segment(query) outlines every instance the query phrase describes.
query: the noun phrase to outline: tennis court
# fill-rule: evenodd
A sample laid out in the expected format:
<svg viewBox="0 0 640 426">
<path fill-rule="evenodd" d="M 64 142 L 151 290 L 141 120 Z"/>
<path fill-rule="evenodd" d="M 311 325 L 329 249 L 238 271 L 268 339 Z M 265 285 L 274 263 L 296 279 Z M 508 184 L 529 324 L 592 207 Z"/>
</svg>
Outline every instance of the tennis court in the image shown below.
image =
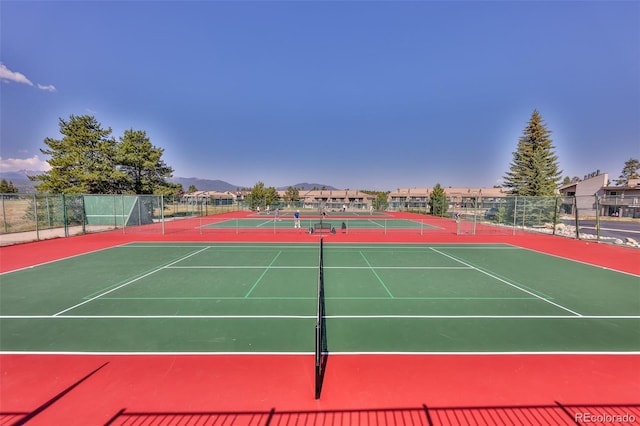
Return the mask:
<svg viewBox="0 0 640 426">
<path fill-rule="evenodd" d="M 244 424 L 509 424 L 574 424 L 579 415 L 639 416 L 637 367 L 640 348 L 640 292 L 632 252 L 559 239 L 513 237 L 524 246 L 457 237 L 451 229 L 409 239 L 384 236 L 387 241 L 355 242 L 352 234 L 324 235 L 322 252 L 319 236 L 300 230 L 257 243 L 252 232 L 222 234 L 229 240 L 208 241 L 210 234 L 186 233 L 169 236 L 131 236 L 116 232 L 16 246 L 4 251 L 0 307 L 0 362 L 2 389 L 0 424 L 107 424 L 111 425 Z M 581 251 L 574 261 L 564 256 L 573 247 Z M 430 241 L 439 232 L 443 242 Z"/>
<path fill-rule="evenodd" d="M 421 233 L 428 230 L 436 230 L 441 228 L 427 223 L 423 220 L 395 218 L 384 218 L 372 216 L 344 216 L 329 216 L 325 217 L 313 216 L 300 219 L 300 232 L 319 232 L 323 227 L 326 232 L 337 232 L 348 233 L 352 230 L 363 231 L 376 231 L 381 232 L 406 230 Z M 226 218 L 210 221 L 204 220 L 199 226 L 201 232 L 206 232 L 226 230 L 236 230 L 237 232 L 249 230 L 251 232 L 269 230 L 278 231 L 286 229 L 294 230 L 294 218 L 290 215 L 284 215 L 277 218 L 273 216 L 242 218 Z"/>
<path fill-rule="evenodd" d="M 118 353 L 314 353 L 317 297 L 319 244 L 313 243 L 151 243 L 127 244 L 8 273 L 2 275 L 0 348 L 3 352 Z M 502 244 L 324 244 L 324 261 L 326 342 L 328 353 L 463 353 L 640 352 L 640 293 L 636 276 Z"/>
</svg>

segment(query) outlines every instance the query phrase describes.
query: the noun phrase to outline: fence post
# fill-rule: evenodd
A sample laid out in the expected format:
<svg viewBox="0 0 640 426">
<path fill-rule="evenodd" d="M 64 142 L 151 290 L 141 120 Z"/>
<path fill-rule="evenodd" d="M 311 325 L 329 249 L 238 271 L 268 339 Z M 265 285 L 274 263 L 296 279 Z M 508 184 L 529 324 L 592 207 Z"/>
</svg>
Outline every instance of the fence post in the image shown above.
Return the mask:
<svg viewBox="0 0 640 426">
<path fill-rule="evenodd" d="M 576 239 L 580 239 L 579 230 L 579 216 L 577 202 L 577 198 L 574 194 L 573 198 L 574 202 L 575 226 L 576 232 Z"/>
<path fill-rule="evenodd" d="M 52 223 L 51 210 L 49 199 L 49 195 L 47 193 L 46 198 L 46 202 L 47 218 L 48 228 L 52 228 L 53 227 Z"/>
<path fill-rule="evenodd" d="M 3 222 L 4 232 L 7 233 L 8 231 L 8 226 L 5 208 L 5 198 L 4 194 L 1 194 L 0 197 L 2 201 L 2 206 Z"/>
<path fill-rule="evenodd" d="M 34 206 L 35 230 L 36 228 L 36 239 L 39 240 L 40 240 L 39 235 L 38 218 L 37 201 L 37 194 L 34 194 L 33 198 L 34 202 L 33 204 Z"/>
<path fill-rule="evenodd" d="M 515 235 L 516 231 L 517 217 L 517 205 L 518 197 L 516 196 L 514 200 L 514 205 L 513 224 L 512 235 Z"/>
<path fill-rule="evenodd" d="M 82 230 L 83 234 L 86 233 L 87 218 L 86 215 L 85 196 L 83 194 L 79 194 L 81 195 L 78 195 L 82 201 L 81 200 L 82 216 Z"/>
<path fill-rule="evenodd" d="M 555 235 L 556 233 L 556 226 L 558 218 L 558 197 L 555 197 L 554 208 L 553 224 L 553 228 L 552 235 Z"/>
<path fill-rule="evenodd" d="M 163 195 L 159 195 L 160 201 L 160 217 L 161 223 L 162 235 L 165 235 L 165 230 L 164 211 L 164 197 Z"/>
<path fill-rule="evenodd" d="M 68 227 L 68 221 L 66 203 L 66 198 L 65 193 L 61 193 L 62 199 L 61 198 L 62 203 L 63 213 L 64 233 L 64 236 L 67 237 L 69 236 Z"/>
<path fill-rule="evenodd" d="M 121 208 L 122 206 L 121 213 L 121 218 L 123 234 L 127 233 L 126 232 L 125 227 L 126 227 L 125 218 L 125 204 L 124 195 L 122 194 L 120 195 L 121 199 Z"/>
<path fill-rule="evenodd" d="M 596 221 L 595 225 L 596 229 L 596 238 L 599 242 L 600 238 L 600 207 L 599 198 L 597 194 L 594 194 L 595 200 L 595 205 Z"/>
<path fill-rule="evenodd" d="M 476 235 L 477 218 L 478 210 L 478 197 L 473 197 L 474 206 L 473 219 L 473 224 L 472 235 Z"/>
</svg>

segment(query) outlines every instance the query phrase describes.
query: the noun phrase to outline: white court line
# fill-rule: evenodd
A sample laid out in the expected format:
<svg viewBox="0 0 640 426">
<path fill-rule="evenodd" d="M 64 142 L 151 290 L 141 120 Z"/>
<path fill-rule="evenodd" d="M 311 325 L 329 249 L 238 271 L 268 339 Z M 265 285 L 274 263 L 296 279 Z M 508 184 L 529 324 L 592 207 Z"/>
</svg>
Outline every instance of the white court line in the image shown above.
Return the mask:
<svg viewBox="0 0 640 426">
<path fill-rule="evenodd" d="M 516 248 L 523 250 L 529 251 L 540 254 L 553 257 L 567 261 L 581 264 L 601 269 L 619 273 L 636 277 L 640 277 L 640 275 L 629 272 L 623 271 L 600 265 L 562 256 L 526 247 L 514 246 Z"/>
<path fill-rule="evenodd" d="M 521 291 L 531 295 L 539 299 L 564 310 L 578 316 L 582 316 L 581 314 L 536 294 L 520 287 L 503 279 L 463 261 L 452 256 L 442 252 L 432 247 L 431 250 L 432 250 L 440 254 L 465 265 L 471 267 L 479 272 L 517 289 Z"/>
<path fill-rule="evenodd" d="M 166 269 L 262 269 L 266 268 L 273 269 L 312 269 L 317 270 L 319 266 L 260 266 L 244 265 L 228 266 L 222 265 L 218 266 L 214 265 L 202 265 L 198 266 L 171 266 Z M 405 267 L 385 266 L 377 267 L 376 265 L 375 269 L 386 269 L 409 270 L 428 270 L 432 269 L 443 270 L 474 270 L 474 268 L 465 266 L 409 266 Z M 364 269 L 368 270 L 373 268 L 370 266 L 325 266 L 324 269 L 344 269 L 348 270 L 353 269 Z"/>
<path fill-rule="evenodd" d="M 133 283 L 141 279 L 153 274 L 170 266 L 181 261 L 208 249 L 209 249 L 208 245 L 207 247 L 180 258 L 166 265 L 151 271 L 148 273 L 126 282 L 121 285 L 106 291 L 95 296 L 61 311 L 53 315 L 55 317 L 99 298 L 114 291 Z"/>
<path fill-rule="evenodd" d="M 268 224 L 274 223 L 275 221 L 274 219 L 270 219 L 270 220 L 265 221 L 257 225 L 256 228 L 262 227 L 263 225 Z"/>
<path fill-rule="evenodd" d="M 245 296 L 247 299 L 250 295 L 262 280 L 267 273 L 278 258 L 282 253 L 281 249 L 275 256 L 267 267 L 249 290 Z"/>
<path fill-rule="evenodd" d="M 617 232 L 622 232 L 627 233 L 625 232 L 635 233 L 639 233 L 640 235 L 640 231 L 612 228 L 606 228 L 600 227 L 600 230 L 612 231 Z M 589 229 L 594 230 L 598 229 L 596 227 L 586 226 L 580 226 L 580 229 Z"/>
<path fill-rule="evenodd" d="M 571 315 L 328 315 L 323 318 L 330 319 L 561 319 L 565 320 L 624 319 L 640 319 L 640 315 L 583 315 L 579 316 Z M 64 315 L 56 314 L 55 316 L 49 315 L 1 315 L 0 319 L 121 319 L 316 319 L 317 315 Z"/>
<path fill-rule="evenodd" d="M 417 352 L 348 352 L 328 351 L 323 353 L 333 356 L 385 355 L 394 356 L 439 356 L 443 355 L 460 356 L 497 356 L 548 355 L 609 355 L 632 356 L 640 355 L 640 351 L 541 351 L 515 351 L 511 352 L 489 351 L 485 352 L 471 351 L 449 352 L 451 351 Z M 308 356 L 315 355 L 315 352 L 210 352 L 206 351 L 198 352 L 191 351 L 185 352 L 177 352 L 173 351 L 161 352 L 124 352 L 120 351 L 108 352 L 54 351 L 0 351 L 0 355 L 71 355 L 94 356 L 196 356 L 204 355 L 213 356 Z"/>
<path fill-rule="evenodd" d="M 385 226 L 380 224 L 373 219 L 369 219 L 368 222 L 370 222 L 376 225 L 381 228 L 384 228 Z"/>
</svg>

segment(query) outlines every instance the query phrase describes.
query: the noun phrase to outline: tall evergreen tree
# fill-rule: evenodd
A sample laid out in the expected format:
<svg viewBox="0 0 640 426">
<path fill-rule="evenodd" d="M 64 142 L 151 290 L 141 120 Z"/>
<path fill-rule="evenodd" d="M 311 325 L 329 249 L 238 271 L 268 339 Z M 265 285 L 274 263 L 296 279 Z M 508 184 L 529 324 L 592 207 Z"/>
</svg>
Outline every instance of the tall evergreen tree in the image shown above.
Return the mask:
<svg viewBox="0 0 640 426">
<path fill-rule="evenodd" d="M 274 187 L 270 187 L 266 188 L 263 182 L 259 181 L 255 185 L 247 196 L 248 201 L 251 209 L 254 209 L 258 207 L 263 208 L 267 206 L 275 205 L 278 201 L 278 195 L 277 191 Z"/>
<path fill-rule="evenodd" d="M 124 132 L 117 147 L 117 161 L 120 171 L 124 173 L 127 177 L 123 192 L 132 192 L 136 194 L 153 194 L 159 187 L 163 187 L 167 185 L 165 179 L 171 176 L 173 169 L 165 164 L 161 157 L 164 151 L 163 149 L 153 146 L 145 131 L 129 129 Z"/>
<path fill-rule="evenodd" d="M 562 173 L 558 165 L 558 158 L 554 152 L 554 147 L 550 138 L 551 131 L 547 129 L 545 124 L 538 111 L 534 109 L 531 118 L 518 141 L 517 149 L 513 154 L 513 160 L 510 166 L 510 171 L 505 174 L 503 186 L 509 189 L 509 194 L 523 196 L 550 196 L 554 194 L 559 185 Z"/>
<path fill-rule="evenodd" d="M 116 167 L 116 140 L 111 136 L 111 128 L 103 129 L 100 123 L 92 116 L 85 115 L 79 116 L 70 115 L 69 120 L 59 119 L 59 127 L 62 139 L 45 138 L 44 142 L 48 149 L 41 149 L 42 153 L 51 156 L 48 162 L 52 169 L 39 175 L 28 177 L 33 181 L 39 181 L 35 188 L 40 192 L 69 193 L 117 193 L 125 177 Z"/>
<path fill-rule="evenodd" d="M 0 182 L 0 194 L 11 194 L 16 193 L 19 191 L 18 190 L 15 186 L 12 181 L 8 181 L 8 182 L 3 178 Z"/>
<path fill-rule="evenodd" d="M 286 191 L 284 196 L 284 200 L 289 203 L 295 203 L 299 201 L 300 199 L 299 189 L 289 186 Z"/>
<path fill-rule="evenodd" d="M 431 210 L 431 214 L 437 216 L 444 216 L 448 210 L 448 206 L 445 192 L 439 182 L 434 187 L 432 191 L 429 195 L 429 203 Z"/>
<path fill-rule="evenodd" d="M 623 186 L 627 185 L 630 179 L 636 179 L 640 178 L 640 161 L 637 159 L 631 158 L 625 162 L 624 167 L 619 178 L 615 181 L 616 185 Z"/>
</svg>

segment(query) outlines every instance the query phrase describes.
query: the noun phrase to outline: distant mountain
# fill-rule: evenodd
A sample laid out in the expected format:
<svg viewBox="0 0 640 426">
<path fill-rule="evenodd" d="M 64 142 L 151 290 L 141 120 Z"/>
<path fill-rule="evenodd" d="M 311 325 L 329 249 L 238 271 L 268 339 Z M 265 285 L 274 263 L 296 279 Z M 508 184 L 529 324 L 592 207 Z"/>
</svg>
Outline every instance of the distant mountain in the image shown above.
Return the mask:
<svg viewBox="0 0 640 426">
<path fill-rule="evenodd" d="M 28 181 L 28 176 L 38 175 L 43 173 L 42 171 L 24 170 L 19 170 L 21 171 L 7 172 L 0 172 L 0 178 L 8 180 L 19 179 L 27 179 Z"/>
<path fill-rule="evenodd" d="M 178 177 L 174 177 L 167 180 L 170 182 L 180 184 L 182 185 L 184 191 L 186 192 L 191 185 L 195 186 L 198 191 L 216 191 L 218 192 L 235 191 L 243 187 L 238 185 L 234 185 L 221 180 L 216 180 L 202 179 L 193 177 L 189 178 Z"/>
<path fill-rule="evenodd" d="M 170 182 L 182 184 L 184 191 L 188 190 L 189 186 L 193 185 L 200 191 L 216 191 L 221 192 L 230 191 L 232 192 L 246 187 L 236 185 L 220 180 L 216 180 L 202 179 L 193 177 L 191 178 L 175 177 L 168 179 Z M 320 189 L 323 188 L 327 190 L 337 190 L 337 188 L 324 184 L 312 183 L 308 183 L 300 183 L 293 185 L 289 185 L 276 188 L 278 190 L 286 190 L 289 186 L 303 190 L 310 190 L 316 188 Z"/>
<path fill-rule="evenodd" d="M 304 182 L 306 183 L 300 183 L 292 185 L 290 185 L 291 187 L 304 190 L 320 189 L 333 190 L 337 190 L 337 188 L 324 184 L 312 183 L 308 183 Z M 282 187 L 276 188 L 279 190 L 284 190 L 288 189 L 289 186 L 284 186 L 286 187 Z"/>
<path fill-rule="evenodd" d="M 211 191 L 224 192 L 228 191 L 233 192 L 245 187 L 240 185 L 236 185 L 220 180 L 203 179 L 194 177 L 187 178 L 181 177 L 175 177 L 167 179 L 169 182 L 181 184 L 185 192 L 192 184 L 200 191 Z M 35 185 L 38 182 L 32 182 L 27 177 L 44 173 L 41 171 L 21 170 L 14 172 L 0 172 L 0 179 L 5 179 L 12 182 L 18 189 L 20 193 L 35 193 Z M 324 184 L 304 182 L 277 188 L 279 190 L 285 190 L 290 186 L 302 190 L 322 189 L 331 190 L 337 190 L 337 188 Z"/>
<path fill-rule="evenodd" d="M 35 186 L 36 182 L 32 182 L 27 177 L 44 173 L 42 171 L 22 170 L 14 172 L 0 172 L 0 179 L 4 179 L 9 182 L 10 182 L 17 188 L 19 193 L 36 193 Z"/>
</svg>

